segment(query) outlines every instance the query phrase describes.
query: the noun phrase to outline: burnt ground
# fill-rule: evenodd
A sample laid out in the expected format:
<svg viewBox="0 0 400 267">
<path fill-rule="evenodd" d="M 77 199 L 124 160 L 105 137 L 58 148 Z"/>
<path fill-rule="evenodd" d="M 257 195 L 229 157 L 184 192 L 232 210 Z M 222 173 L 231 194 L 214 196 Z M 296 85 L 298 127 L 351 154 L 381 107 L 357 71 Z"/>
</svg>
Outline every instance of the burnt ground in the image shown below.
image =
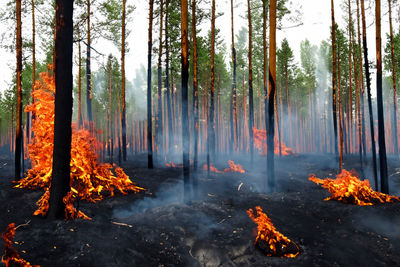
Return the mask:
<svg viewBox="0 0 400 267">
<path fill-rule="evenodd" d="M 4 231 L 9 223 L 14 222 L 19 225 L 31 219 L 30 224 L 17 228 L 14 246 L 23 258 L 34 264 L 47 266 L 251 266 L 400 266 L 400 203 L 361 207 L 333 201 L 323 201 L 329 194 L 326 190 L 309 181 L 308 174 L 314 173 L 319 177 L 334 176 L 336 165 L 332 156 L 311 155 L 290 156 L 277 160 L 276 172 L 277 186 L 276 192 L 265 194 L 260 192 L 265 178 L 265 160 L 257 157 L 252 168 L 247 159 L 238 159 L 234 161 L 243 165 L 247 174 L 212 174 L 208 178 L 206 172 L 199 172 L 200 198 L 189 205 L 182 204 L 182 169 L 162 167 L 151 171 L 146 168 L 145 155 L 137 156 L 123 165 L 125 171 L 139 185 L 149 189 L 144 193 L 116 196 L 95 204 L 80 203 L 80 208 L 94 220 L 50 221 L 32 215 L 42 191 L 12 189 L 12 160 L 3 155 L 0 159 L 0 232 Z M 246 210 L 259 204 L 272 220 L 277 229 L 301 247 L 302 253 L 294 259 L 267 257 L 253 245 L 256 226 L 246 214 Z M 400 195 L 400 161 L 389 158 L 389 171 L 392 193 Z M 345 157 L 345 168 L 359 167 L 358 157 Z M 226 159 L 215 165 L 221 169 L 228 166 Z M 4 250 L 4 242 L 0 242 L 0 251 Z M 112 222 L 123 223 L 119 225 Z"/>
</svg>

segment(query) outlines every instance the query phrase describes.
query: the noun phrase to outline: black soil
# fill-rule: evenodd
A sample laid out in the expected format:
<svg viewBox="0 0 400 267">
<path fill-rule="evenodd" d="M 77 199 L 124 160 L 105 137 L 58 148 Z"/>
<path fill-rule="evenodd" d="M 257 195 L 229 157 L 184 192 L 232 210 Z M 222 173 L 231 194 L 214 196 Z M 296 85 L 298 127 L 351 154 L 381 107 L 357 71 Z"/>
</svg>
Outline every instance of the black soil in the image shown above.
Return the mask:
<svg viewBox="0 0 400 267">
<path fill-rule="evenodd" d="M 247 159 L 234 158 L 236 163 L 243 164 L 247 174 L 212 174 L 208 178 L 206 172 L 199 171 L 200 197 L 189 205 L 182 204 L 182 169 L 162 167 L 151 170 L 146 169 L 145 155 L 140 155 L 123 164 L 124 170 L 137 184 L 149 189 L 145 193 L 118 195 L 95 204 L 79 203 L 79 208 L 94 220 L 50 221 L 32 215 L 42 191 L 16 189 L 12 187 L 13 173 L 13 161 L 5 156 L 0 158 L 0 232 L 4 231 L 9 223 L 24 224 L 30 220 L 29 224 L 17 228 L 14 246 L 23 258 L 34 264 L 45 266 L 256 266 L 400 266 L 400 203 L 393 203 L 362 207 L 333 201 L 323 201 L 329 194 L 326 190 L 309 181 L 308 174 L 314 173 L 319 177 L 334 177 L 336 165 L 333 157 L 317 155 L 285 157 L 277 160 L 276 173 L 277 185 L 276 192 L 265 194 L 260 191 L 265 177 L 265 159 L 257 158 L 252 168 Z M 278 230 L 301 247 L 302 253 L 295 258 L 267 257 L 254 243 L 256 226 L 246 214 L 247 209 L 260 205 Z M 400 195 L 400 161 L 389 159 L 389 171 L 392 194 Z M 359 168 L 358 157 L 349 157 L 345 159 L 345 169 Z M 227 159 L 214 164 L 221 169 L 228 167 Z M 0 242 L 0 251 L 4 251 L 4 242 Z"/>
</svg>

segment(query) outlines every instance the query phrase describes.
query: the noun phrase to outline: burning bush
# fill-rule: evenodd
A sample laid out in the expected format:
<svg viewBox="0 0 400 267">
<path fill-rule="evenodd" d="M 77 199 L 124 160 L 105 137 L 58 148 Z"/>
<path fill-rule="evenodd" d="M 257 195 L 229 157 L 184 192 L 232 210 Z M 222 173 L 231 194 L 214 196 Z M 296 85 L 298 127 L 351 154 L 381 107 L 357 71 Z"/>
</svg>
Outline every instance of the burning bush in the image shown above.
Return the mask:
<svg viewBox="0 0 400 267">
<path fill-rule="evenodd" d="M 258 232 L 255 242 L 256 245 L 268 256 L 289 257 L 294 258 L 300 253 L 300 249 L 297 244 L 292 241 L 276 230 L 269 217 L 265 214 L 260 206 L 256 206 L 256 212 L 254 212 L 252 208 L 247 211 L 248 216 L 257 224 L 257 228 Z"/>
<path fill-rule="evenodd" d="M 354 171 L 350 172 L 344 169 L 343 169 L 341 173 L 336 176 L 336 179 L 332 179 L 328 178 L 324 179 L 319 179 L 313 174 L 309 175 L 309 180 L 313 181 L 314 183 L 319 184 L 324 188 L 327 188 L 332 195 L 332 196 L 325 199 L 325 201 L 332 199 L 346 203 L 356 204 L 361 206 L 372 205 L 377 203 L 381 203 L 390 202 L 400 201 L 400 197 L 392 196 L 382 193 L 377 192 L 372 189 L 368 180 L 361 181 L 358 177 L 358 174 Z"/>
<path fill-rule="evenodd" d="M 71 190 L 63 199 L 66 206 L 65 214 L 67 219 L 80 218 L 90 219 L 86 215 L 74 208 L 73 203 L 74 199 L 81 199 L 92 202 L 96 202 L 102 200 L 104 192 L 108 192 L 113 197 L 114 191 L 116 189 L 126 195 L 128 191 L 138 192 L 145 189 L 135 185 L 124 172 L 121 168 L 112 166 L 111 164 L 103 164 L 99 163 L 95 151 L 95 147 L 99 145 L 99 141 L 94 137 L 95 135 L 86 129 L 80 129 L 76 123 L 72 123 L 71 160 L 70 164 L 71 172 L 71 177 L 70 182 Z M 18 181 L 15 187 L 32 189 L 37 188 L 45 188 L 45 193 L 36 204 L 40 207 L 34 213 L 34 215 L 45 215 L 49 207 L 49 190 L 51 183 L 54 131 L 54 99 L 55 89 L 54 78 L 47 73 L 40 73 L 41 80 L 37 80 L 35 86 L 32 96 L 35 100 L 34 104 L 27 106 L 25 110 L 27 112 L 32 111 L 34 116 L 32 123 L 32 129 L 34 136 L 28 148 L 31 161 L 32 167 L 28 172 L 26 177 Z"/>
<path fill-rule="evenodd" d="M 6 264 L 6 267 L 13 266 L 29 267 L 32 266 L 30 263 L 23 259 L 21 257 L 18 253 L 12 246 L 12 240 L 15 236 L 16 228 L 14 223 L 10 223 L 7 228 L 5 232 L 2 235 L 3 240 L 4 238 L 5 244 L 4 254 L 2 257 L 2 262 Z M 39 265 L 34 265 L 34 267 L 39 267 Z"/>
</svg>

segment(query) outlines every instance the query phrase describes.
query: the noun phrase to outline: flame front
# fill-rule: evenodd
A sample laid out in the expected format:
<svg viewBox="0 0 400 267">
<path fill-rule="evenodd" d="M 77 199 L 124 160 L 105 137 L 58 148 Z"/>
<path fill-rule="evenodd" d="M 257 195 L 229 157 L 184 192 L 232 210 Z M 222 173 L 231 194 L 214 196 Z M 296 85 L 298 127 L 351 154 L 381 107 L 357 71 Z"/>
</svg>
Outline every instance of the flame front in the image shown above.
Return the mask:
<svg viewBox="0 0 400 267">
<path fill-rule="evenodd" d="M 248 216 L 257 224 L 258 233 L 254 243 L 258 245 L 263 251 L 265 253 L 269 256 L 291 257 L 292 258 L 296 257 L 300 252 L 299 246 L 293 242 L 285 236 L 276 230 L 269 217 L 265 214 L 260 206 L 256 206 L 256 212 L 254 212 L 252 208 L 247 211 Z"/>
<path fill-rule="evenodd" d="M 145 189 L 135 185 L 124 172 L 121 168 L 112 166 L 111 164 L 102 164 L 98 162 L 94 147 L 98 147 L 100 143 L 88 129 L 80 129 L 76 123 L 72 123 L 71 158 L 70 165 L 71 177 L 70 181 L 71 191 L 65 196 L 63 200 L 66 205 L 65 215 L 66 219 L 81 218 L 90 219 L 86 215 L 74 208 L 73 203 L 74 199 L 81 199 L 92 202 L 102 201 L 103 193 L 108 192 L 113 197 L 114 191 L 116 189 L 126 195 L 128 191 L 138 192 Z M 45 193 L 36 204 L 40 207 L 34 213 L 34 215 L 45 215 L 49 207 L 49 190 L 51 183 L 54 131 L 54 99 L 55 89 L 54 78 L 47 73 L 40 73 L 41 80 L 37 80 L 35 86 L 32 96 L 35 100 L 34 104 L 27 106 L 25 110 L 27 112 L 32 111 L 34 115 L 32 122 L 32 128 L 34 136 L 28 148 L 31 161 L 32 167 L 28 172 L 26 177 L 18 181 L 15 187 L 32 189 L 39 188 L 45 188 Z"/>
<path fill-rule="evenodd" d="M 15 236 L 16 228 L 14 223 L 10 223 L 7 228 L 5 232 L 2 235 L 3 240 L 4 238 L 5 243 L 4 256 L 3 254 L 1 262 L 5 263 L 6 267 L 13 266 L 17 266 L 30 267 L 32 266 L 29 262 L 21 258 L 17 251 L 13 248 L 12 244 L 12 240 Z M 39 267 L 39 265 L 33 265 L 35 267 Z"/>
<path fill-rule="evenodd" d="M 211 172 L 220 173 L 235 173 L 233 172 L 241 173 L 245 173 L 245 171 L 241 165 L 239 164 L 235 164 L 235 162 L 231 160 L 228 160 L 229 168 L 225 168 L 223 171 L 219 170 L 212 165 L 210 163 L 210 170 Z M 206 172 L 208 169 L 207 164 L 204 164 L 203 167 L 203 168 Z"/>
<path fill-rule="evenodd" d="M 342 168 L 342 172 L 336 176 L 336 179 L 329 179 L 331 178 L 321 179 L 317 178 L 316 176 L 312 174 L 309 176 L 309 180 L 313 181 L 314 183 L 319 184 L 324 188 L 328 189 L 332 196 L 325 199 L 325 201 L 332 199 L 346 203 L 356 204 L 361 206 L 372 205 L 377 203 L 381 203 L 390 202 L 400 201 L 400 197 L 392 196 L 382 193 L 377 192 L 372 189 L 368 180 L 361 181 L 358 176 L 354 171 L 350 172 Z"/>
<path fill-rule="evenodd" d="M 266 130 L 259 129 L 253 128 L 253 136 L 254 144 L 259 151 L 264 155 L 266 155 L 267 151 L 267 141 Z M 295 154 L 292 148 L 288 147 L 287 147 L 285 143 L 281 141 L 281 154 L 285 156 L 291 155 L 295 155 Z M 275 155 L 279 155 L 279 142 L 276 136 L 274 138 L 274 153 Z"/>
</svg>

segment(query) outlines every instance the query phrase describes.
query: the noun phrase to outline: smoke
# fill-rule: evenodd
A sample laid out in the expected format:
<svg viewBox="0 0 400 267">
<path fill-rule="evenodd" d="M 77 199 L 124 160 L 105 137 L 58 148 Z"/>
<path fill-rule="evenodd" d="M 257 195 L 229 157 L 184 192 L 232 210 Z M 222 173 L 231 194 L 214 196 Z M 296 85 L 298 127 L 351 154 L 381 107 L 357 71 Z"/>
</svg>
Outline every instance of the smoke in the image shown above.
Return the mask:
<svg viewBox="0 0 400 267">
<path fill-rule="evenodd" d="M 151 197 L 147 197 L 143 199 L 136 202 L 127 208 L 116 208 L 113 213 L 113 217 L 121 218 L 125 218 L 133 215 L 145 212 L 154 208 L 159 207 L 165 206 L 174 203 L 180 203 L 182 199 L 183 193 L 183 182 L 179 182 L 173 185 L 169 184 L 165 184 L 160 187 L 158 191 L 154 195 L 156 196 L 152 198 Z"/>
</svg>

